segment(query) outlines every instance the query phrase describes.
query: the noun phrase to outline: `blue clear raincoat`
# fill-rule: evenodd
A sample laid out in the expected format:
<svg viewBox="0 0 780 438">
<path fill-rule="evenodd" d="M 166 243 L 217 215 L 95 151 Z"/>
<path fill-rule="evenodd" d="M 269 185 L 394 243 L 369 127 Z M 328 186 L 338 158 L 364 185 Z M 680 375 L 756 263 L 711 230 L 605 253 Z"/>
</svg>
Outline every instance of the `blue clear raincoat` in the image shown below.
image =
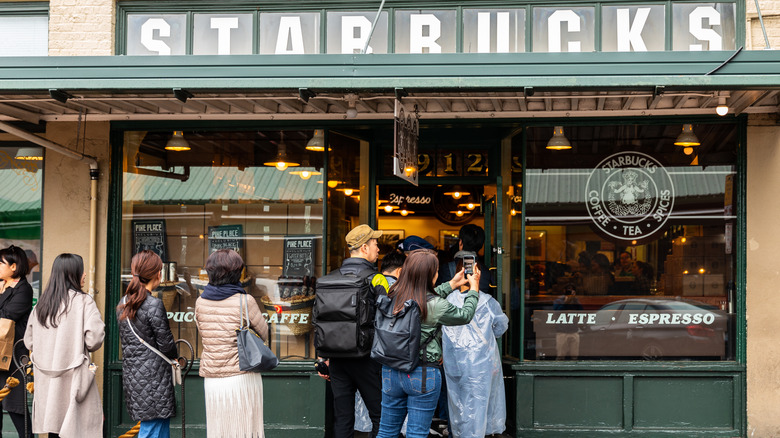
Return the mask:
<svg viewBox="0 0 780 438">
<path fill-rule="evenodd" d="M 486 293 L 480 291 L 478 304 L 475 315 L 470 323 L 462 326 L 442 326 L 443 363 L 446 376 L 449 406 L 450 427 L 455 438 L 483 438 L 487 435 L 503 433 L 505 429 L 506 413 L 505 394 L 501 361 L 496 338 L 502 336 L 508 327 L 508 318 L 502 311 L 498 302 Z M 465 294 L 453 293 L 448 296 L 447 301 L 458 307 L 462 307 Z"/>
</svg>

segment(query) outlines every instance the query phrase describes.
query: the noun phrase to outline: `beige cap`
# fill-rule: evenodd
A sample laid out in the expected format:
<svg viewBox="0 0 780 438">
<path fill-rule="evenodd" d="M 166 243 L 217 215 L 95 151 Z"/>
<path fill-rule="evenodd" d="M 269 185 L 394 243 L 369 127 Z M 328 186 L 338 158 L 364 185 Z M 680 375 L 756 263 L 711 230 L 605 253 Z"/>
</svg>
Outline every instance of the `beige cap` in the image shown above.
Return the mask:
<svg viewBox="0 0 780 438">
<path fill-rule="evenodd" d="M 345 240 L 350 250 L 354 250 L 357 249 L 370 240 L 375 239 L 382 235 L 382 231 L 375 231 L 369 225 L 361 224 L 350 231 L 346 236 Z"/>
</svg>

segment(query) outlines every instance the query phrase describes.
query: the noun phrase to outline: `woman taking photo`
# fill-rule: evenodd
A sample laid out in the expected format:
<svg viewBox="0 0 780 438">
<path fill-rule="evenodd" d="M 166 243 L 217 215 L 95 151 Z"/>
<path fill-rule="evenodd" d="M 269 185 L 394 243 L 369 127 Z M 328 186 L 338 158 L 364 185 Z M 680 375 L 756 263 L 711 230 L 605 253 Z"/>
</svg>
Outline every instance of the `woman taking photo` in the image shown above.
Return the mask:
<svg viewBox="0 0 780 438">
<path fill-rule="evenodd" d="M 406 438 L 427 438 L 429 430 L 442 385 L 441 363 L 442 353 L 440 327 L 466 324 L 470 322 L 477 308 L 480 273 L 478 266 L 474 265 L 474 273 L 464 278 L 464 269 L 459 270 L 450 281 L 433 288 L 438 275 L 438 261 L 436 255 L 427 250 L 415 250 L 409 254 L 397 281 L 390 289 L 389 296 L 393 301 L 394 313 L 400 312 L 407 300 L 414 300 L 419 306 L 422 320 L 420 346 L 420 357 L 422 364 L 409 373 L 403 372 L 386 366 L 382 366 L 382 412 L 378 438 L 398 438 L 405 417 L 408 415 Z M 470 289 L 464 293 L 463 307 L 458 308 L 444 298 L 467 283 Z"/>
<path fill-rule="evenodd" d="M 239 371 L 236 331 L 241 321 L 241 301 L 248 307 L 249 326 L 257 332 L 264 341 L 268 339 L 268 326 L 255 299 L 246 293 L 239 282 L 244 264 L 239 254 L 232 250 L 219 250 L 209 255 L 205 267 L 210 281 L 197 301 L 195 312 L 197 327 L 201 334 L 203 346 L 199 373 L 204 379 L 207 437 L 220 437 L 264 438 L 262 381 L 260 373 Z"/>
<path fill-rule="evenodd" d="M 25 278 L 29 271 L 28 260 L 24 251 L 20 248 L 12 245 L 7 248 L 0 250 L 0 288 L 0 318 L 11 319 L 15 323 L 13 343 L 23 338 L 28 319 L 32 309 L 33 290 Z M 24 385 L 18 385 L 2 400 L 2 409 L 8 413 L 17 431 L 20 438 L 32 438 L 32 433 L 29 416 L 26 412 L 26 398 Z M 24 346 L 19 344 L 13 353 L 16 360 L 11 363 L 8 371 L 0 371 L 0 384 L 4 384 L 7 378 L 12 376 L 23 382 L 22 374 L 16 367 L 19 357 L 26 354 Z M 2 412 L 0 412 L 0 430 L 2 430 Z"/>
<path fill-rule="evenodd" d="M 175 399 L 171 365 L 141 341 L 156 349 L 172 360 L 177 357 L 177 350 L 168 322 L 167 313 L 161 300 L 149 295 L 161 282 L 162 259 L 152 251 L 146 250 L 138 253 L 131 260 L 132 277 L 125 295 L 116 310 L 122 348 L 123 366 L 123 385 L 127 409 L 133 421 L 141 421 L 138 438 L 168 438 L 170 434 L 170 418 L 175 415 Z"/>
<path fill-rule="evenodd" d="M 65 253 L 55 257 L 49 281 L 29 319 L 23 341 L 31 352 L 35 380 L 35 390 L 33 400 L 33 432 L 37 434 L 49 433 L 49 438 L 97 438 L 103 436 L 103 411 L 97 385 L 87 352 L 94 352 L 102 345 L 105 335 L 104 324 L 94 300 L 82 290 L 85 279 L 83 260 L 79 255 Z"/>
</svg>

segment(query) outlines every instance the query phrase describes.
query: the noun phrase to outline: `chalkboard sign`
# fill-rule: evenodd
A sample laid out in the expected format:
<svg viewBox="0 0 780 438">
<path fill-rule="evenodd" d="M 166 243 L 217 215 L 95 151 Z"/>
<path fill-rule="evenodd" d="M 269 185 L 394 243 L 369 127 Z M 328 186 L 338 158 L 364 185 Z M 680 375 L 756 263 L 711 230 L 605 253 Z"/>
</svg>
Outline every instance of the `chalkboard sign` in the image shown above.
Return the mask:
<svg viewBox="0 0 780 438">
<path fill-rule="evenodd" d="M 208 227 L 208 240 L 209 254 L 222 249 L 233 249 L 243 257 L 243 244 L 244 238 L 242 225 L 221 225 L 223 226 Z"/>
<path fill-rule="evenodd" d="M 132 228 L 133 246 L 133 255 L 145 250 L 150 250 L 158 254 L 163 261 L 168 261 L 167 256 L 166 228 L 164 220 L 133 220 L 131 224 Z"/>
<path fill-rule="evenodd" d="M 287 236 L 284 240 L 283 276 L 289 278 L 299 278 L 314 276 L 315 238 L 311 236 L 301 236 L 297 237 L 291 236 Z"/>
</svg>

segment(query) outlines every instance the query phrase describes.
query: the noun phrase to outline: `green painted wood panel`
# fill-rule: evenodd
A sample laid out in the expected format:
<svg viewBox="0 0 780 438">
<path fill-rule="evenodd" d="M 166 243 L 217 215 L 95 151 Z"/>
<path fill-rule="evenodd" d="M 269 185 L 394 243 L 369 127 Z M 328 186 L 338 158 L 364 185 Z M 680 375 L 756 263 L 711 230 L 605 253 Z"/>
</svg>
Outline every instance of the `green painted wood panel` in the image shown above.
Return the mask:
<svg viewBox="0 0 780 438">
<path fill-rule="evenodd" d="M 697 377 L 676 378 L 672 377 L 634 377 L 634 428 L 705 428 L 709 429 L 718 428 L 732 429 L 734 425 L 733 392 L 733 380 L 729 378 Z"/>
<path fill-rule="evenodd" d="M 623 405 L 622 400 L 623 382 L 621 377 L 537 377 L 534 382 L 534 427 L 562 427 L 611 428 L 623 428 Z"/>
</svg>

